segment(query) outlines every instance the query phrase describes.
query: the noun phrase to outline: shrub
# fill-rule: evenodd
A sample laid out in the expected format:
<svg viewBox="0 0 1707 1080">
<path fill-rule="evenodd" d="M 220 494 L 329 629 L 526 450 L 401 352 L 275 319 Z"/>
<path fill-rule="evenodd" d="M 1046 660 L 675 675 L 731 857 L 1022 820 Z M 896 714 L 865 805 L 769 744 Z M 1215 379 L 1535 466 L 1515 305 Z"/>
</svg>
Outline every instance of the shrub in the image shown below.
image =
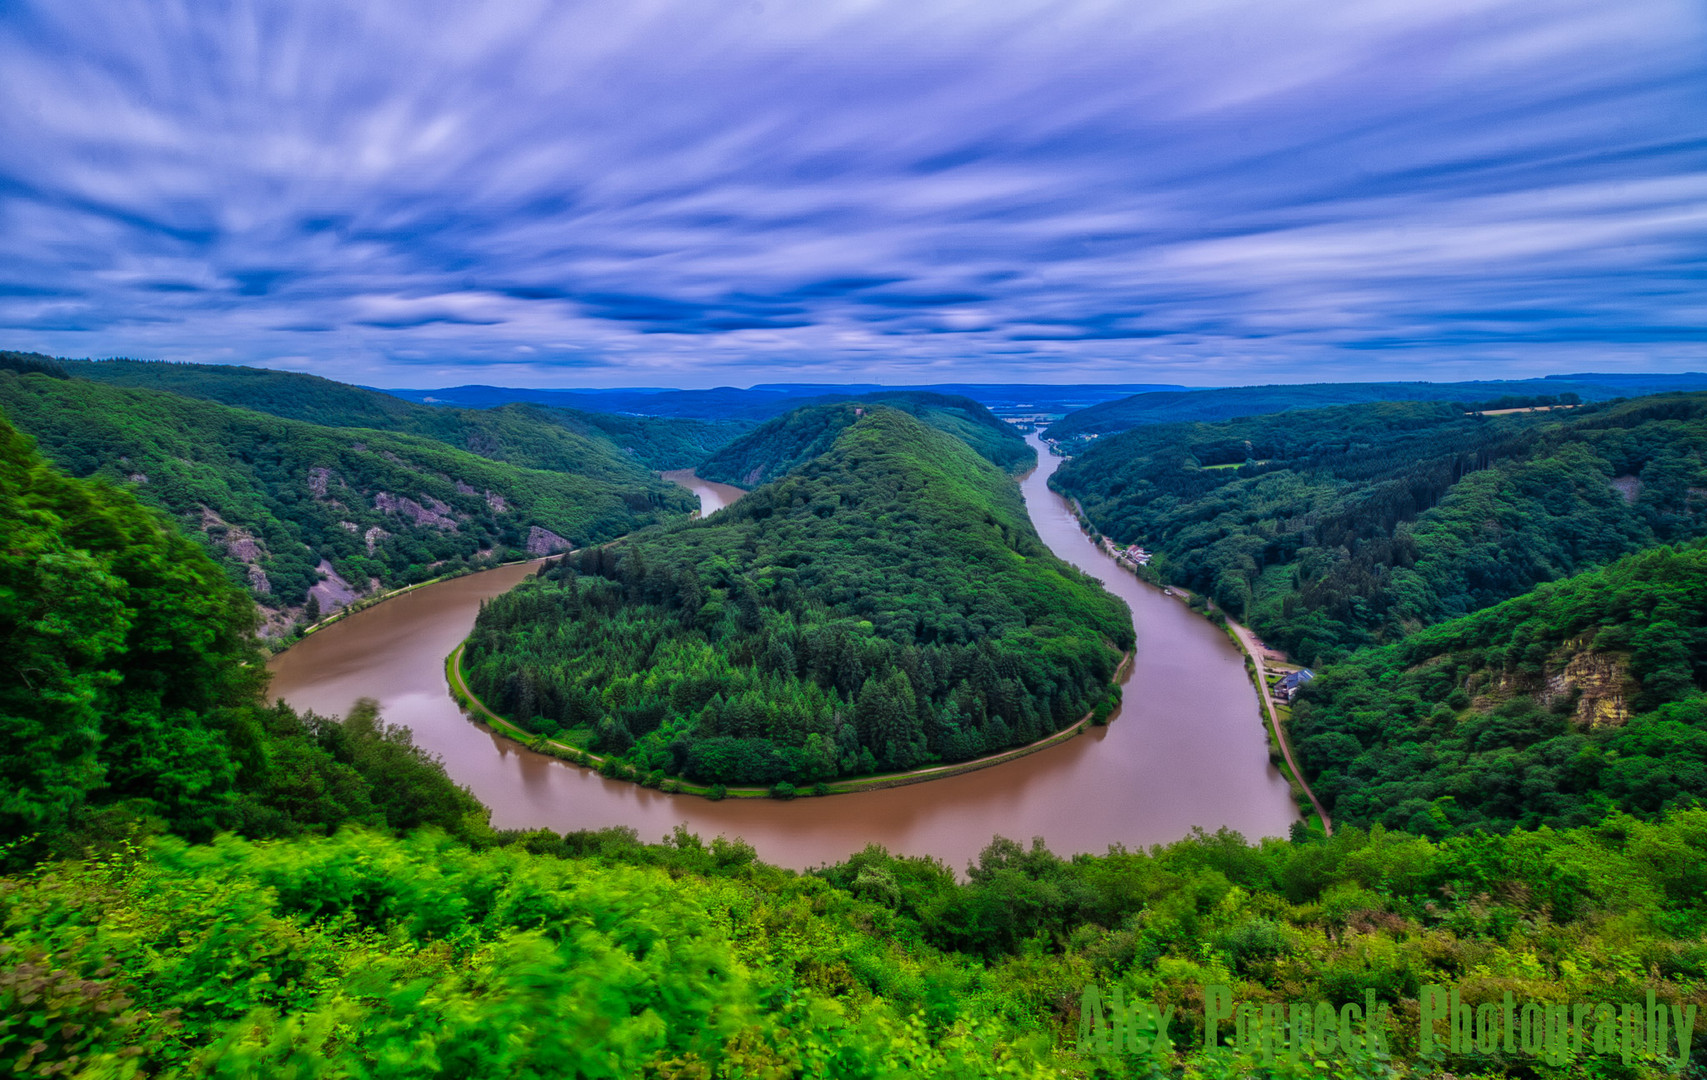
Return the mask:
<svg viewBox="0 0 1707 1080">
<path fill-rule="evenodd" d="M 795 799 L 799 793 L 792 783 L 785 781 L 774 784 L 770 791 L 771 798 L 785 801 Z"/>
</svg>

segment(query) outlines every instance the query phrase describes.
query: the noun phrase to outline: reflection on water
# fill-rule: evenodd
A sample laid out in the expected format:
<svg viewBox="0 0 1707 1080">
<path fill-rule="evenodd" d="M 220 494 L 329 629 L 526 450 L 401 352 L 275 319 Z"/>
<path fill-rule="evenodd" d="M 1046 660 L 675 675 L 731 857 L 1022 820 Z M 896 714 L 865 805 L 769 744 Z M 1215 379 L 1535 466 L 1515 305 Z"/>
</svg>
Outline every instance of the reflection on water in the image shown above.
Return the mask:
<svg viewBox="0 0 1707 1080">
<path fill-rule="evenodd" d="M 1122 707 L 1107 727 L 1011 763 L 965 775 L 891 790 L 783 803 L 664 795 L 538 755 L 469 721 L 449 698 L 443 660 L 470 631 L 481 600 L 507 590 L 533 569 L 516 565 L 448 581 L 386 602 L 320 631 L 272 661 L 273 692 L 298 707 L 339 714 L 362 695 L 379 699 L 386 720 L 411 726 L 417 742 L 442 756 L 451 775 L 491 806 L 496 827 L 572 829 L 630 825 L 646 840 L 658 840 L 682 822 L 703 836 L 742 835 L 766 861 L 800 868 L 839 860 L 873 842 L 900 853 L 933 855 L 961 868 L 997 833 L 1025 841 L 1040 835 L 1056 853 L 1103 852 L 1113 843 L 1134 847 L 1179 839 L 1194 827 L 1235 829 L 1249 837 L 1285 834 L 1297 815 L 1284 780 L 1269 763 L 1257 697 L 1236 647 L 1210 623 L 1121 570 L 1082 534 L 1064 500 L 1046 488 L 1047 477 L 1059 463 L 1033 436 L 1041 464 L 1021 485 L 1039 535 L 1057 554 L 1103 580 L 1133 610 L 1139 646 Z M 739 496 L 739 490 L 691 478 L 677 481 L 696 490 L 709 512 Z"/>
</svg>

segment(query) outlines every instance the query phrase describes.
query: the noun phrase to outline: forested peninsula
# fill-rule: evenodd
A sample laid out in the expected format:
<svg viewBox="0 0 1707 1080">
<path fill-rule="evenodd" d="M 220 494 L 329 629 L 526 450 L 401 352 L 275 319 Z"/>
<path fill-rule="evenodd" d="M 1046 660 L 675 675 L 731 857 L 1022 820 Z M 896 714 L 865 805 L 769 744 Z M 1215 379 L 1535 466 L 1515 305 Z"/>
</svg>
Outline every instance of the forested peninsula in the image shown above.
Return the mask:
<svg viewBox="0 0 1707 1080">
<path fill-rule="evenodd" d="M 725 454 L 760 453 L 777 435 L 822 426 L 832 434 L 824 451 L 707 520 L 658 528 L 557 559 L 537 579 L 485 604 L 462 659 L 470 687 L 488 704 L 526 729 L 624 758 L 639 771 L 711 783 L 802 783 L 967 759 L 1030 742 L 1076 721 L 1115 692 L 1109 681 L 1134 637 L 1125 606 L 1041 545 L 1013 481 L 960 440 L 897 410 L 870 403 L 806 409 L 782 425 L 761 427 Z"/>
</svg>

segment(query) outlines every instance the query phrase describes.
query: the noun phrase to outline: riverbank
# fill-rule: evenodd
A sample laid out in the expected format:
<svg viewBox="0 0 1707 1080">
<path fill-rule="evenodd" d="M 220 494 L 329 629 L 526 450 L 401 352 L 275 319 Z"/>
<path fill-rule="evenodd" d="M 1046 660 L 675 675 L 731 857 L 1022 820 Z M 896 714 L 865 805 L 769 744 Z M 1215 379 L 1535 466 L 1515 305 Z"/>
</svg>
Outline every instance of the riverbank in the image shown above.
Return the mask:
<svg viewBox="0 0 1707 1080">
<path fill-rule="evenodd" d="M 320 631 L 270 660 L 271 696 L 323 716 L 344 715 L 359 698 L 375 700 L 387 722 L 410 728 L 417 746 L 441 758 L 452 778 L 490 806 L 494 828 L 564 831 L 622 828 L 654 840 L 682 825 L 704 837 L 744 838 L 766 862 L 801 870 L 844 859 L 874 843 L 895 854 L 935 858 L 963 873 L 997 835 L 1024 841 L 1038 836 L 1059 855 L 1102 854 L 1115 844 L 1133 850 L 1175 842 L 1196 828 L 1233 831 L 1249 838 L 1287 836 L 1300 811 L 1270 753 L 1271 735 L 1254 710 L 1244 656 L 1223 630 L 1121 571 L 1084 536 L 1065 501 L 1046 487 L 1049 475 L 1062 459 L 1040 451 L 1040 467 L 1021 484 L 1027 509 L 1046 547 L 1101 580 L 1132 609 L 1138 643 L 1123 697 L 1106 726 L 1089 728 L 1022 758 L 960 774 L 876 790 L 869 777 L 859 799 L 674 798 L 653 787 L 605 778 L 595 768 L 566 768 L 559 756 L 531 751 L 521 733 L 504 733 L 464 712 L 448 691 L 445 660 L 471 633 L 482 602 L 507 591 L 535 569 L 523 564 L 459 577 L 403 594 Z"/>
<path fill-rule="evenodd" d="M 545 561 L 543 558 L 525 558 L 496 563 L 489 566 L 465 567 L 455 572 L 438 576 L 434 578 L 363 597 L 340 608 L 335 612 L 305 627 L 298 636 L 278 651 L 284 651 L 318 631 L 386 601 L 433 585 L 474 574 L 507 567 Z"/>
<path fill-rule="evenodd" d="M 1253 631 L 1222 613 L 1230 634 L 1244 652 L 1252 668 L 1253 677 L 1276 744 L 1285 762 L 1284 772 L 1290 784 L 1301 790 L 1314 809 L 1317 820 L 1324 835 L 1332 835 L 1332 820 L 1297 766 L 1269 686 L 1261 649 Z"/>
<path fill-rule="evenodd" d="M 1313 817 L 1305 816 L 1306 825 L 1327 835 L 1332 835 L 1332 822 L 1330 817 L 1296 764 L 1284 726 L 1281 722 L 1268 685 L 1266 668 L 1254 633 L 1214 606 L 1206 597 L 1203 617 L 1218 616 L 1230 639 L 1245 656 L 1247 670 L 1256 690 L 1262 712 L 1270 733 L 1271 753 L 1280 755 L 1276 764 L 1301 806 L 1306 800 L 1313 809 Z M 1156 576 L 1154 570 L 1147 576 L 1109 552 L 1111 562 L 1132 574 L 1142 584 L 1189 605 L 1193 594 L 1182 586 L 1164 586 L 1150 579 Z M 1098 534 L 1076 498 L 1065 497 L 1087 538 Z"/>
<path fill-rule="evenodd" d="M 515 739 L 532 750 L 599 773 L 607 778 L 643 782 L 635 767 L 612 756 L 604 756 L 529 732 L 496 712 L 477 697 L 467 685 L 460 668 L 466 642 L 462 642 L 445 659 L 445 672 L 452 696 L 459 706 L 502 734 Z M 809 788 L 795 788 L 793 797 L 851 794 L 895 788 L 967 774 L 1013 761 L 1063 743 L 1093 727 L 1094 708 L 1075 723 L 1030 744 L 972 760 L 897 773 L 818 783 Z M 679 778 L 664 777 L 657 786 L 667 794 L 687 794 L 710 798 L 776 798 L 774 788 L 699 784 Z M 1110 685 L 1118 690 L 1130 675 L 1135 654 L 1126 652 L 1117 668 Z M 610 765 L 617 774 L 604 771 Z"/>
</svg>

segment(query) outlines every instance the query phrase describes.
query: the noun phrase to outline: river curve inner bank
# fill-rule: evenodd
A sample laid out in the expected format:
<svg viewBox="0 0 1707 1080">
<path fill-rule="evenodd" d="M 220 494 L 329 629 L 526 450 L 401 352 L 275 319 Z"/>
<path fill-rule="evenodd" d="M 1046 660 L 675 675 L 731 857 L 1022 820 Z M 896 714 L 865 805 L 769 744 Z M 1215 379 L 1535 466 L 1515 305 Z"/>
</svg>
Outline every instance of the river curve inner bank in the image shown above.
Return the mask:
<svg viewBox="0 0 1707 1080">
<path fill-rule="evenodd" d="M 451 775 L 492 808 L 496 827 L 568 830 L 623 826 L 652 841 L 682 824 L 703 836 L 742 836 L 768 862 L 800 868 L 841 860 L 872 842 L 904 854 L 933 856 L 963 868 L 997 833 L 1024 841 L 1039 836 L 1057 853 L 1104 852 L 1112 843 L 1135 847 L 1176 840 L 1196 828 L 1229 828 L 1251 837 L 1285 835 L 1298 815 L 1285 780 L 1272 766 L 1242 654 L 1220 629 L 1123 571 L 1081 532 L 1069 505 L 1046 486 L 1058 462 L 1033 436 L 1041 466 L 1021 483 L 1029 512 L 1044 542 L 1061 557 L 1099 578 L 1133 609 L 1138 642 L 1123 701 L 1106 725 L 1014 761 L 925 783 L 823 799 L 713 801 L 640 787 L 542 755 L 465 717 L 451 696 L 443 661 L 470 631 L 481 600 L 512 588 L 532 567 L 508 567 L 447 581 L 368 609 L 318 633 L 272 660 L 274 696 L 322 713 L 343 713 L 359 696 L 377 699 L 388 721 L 411 727 L 417 743 L 442 756 Z"/>
</svg>

